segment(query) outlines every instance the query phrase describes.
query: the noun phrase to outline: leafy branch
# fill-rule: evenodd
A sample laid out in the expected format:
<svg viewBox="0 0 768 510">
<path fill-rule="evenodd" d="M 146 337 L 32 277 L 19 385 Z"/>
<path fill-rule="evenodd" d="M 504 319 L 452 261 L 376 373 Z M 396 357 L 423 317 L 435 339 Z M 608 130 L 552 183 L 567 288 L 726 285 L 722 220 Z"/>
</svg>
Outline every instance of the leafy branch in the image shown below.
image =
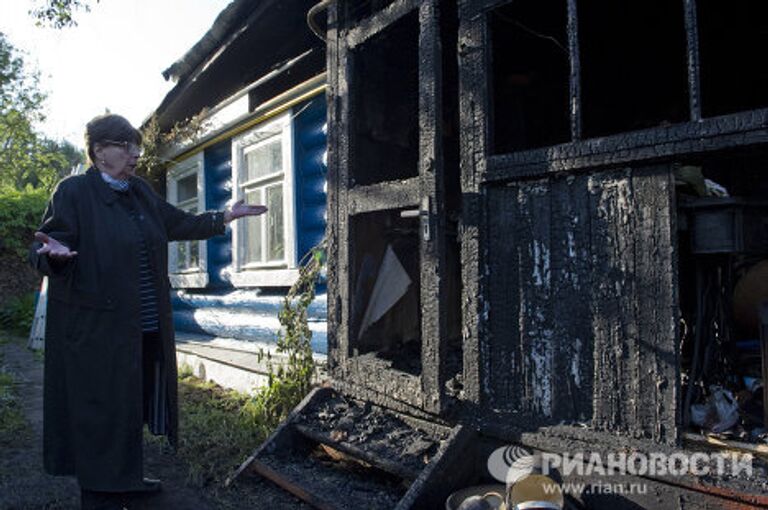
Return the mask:
<svg viewBox="0 0 768 510">
<path fill-rule="evenodd" d="M 307 253 L 300 263 L 298 278 L 285 297 L 278 317 L 282 327 L 278 335 L 277 352 L 286 355 L 287 362 L 276 367 L 268 360 L 269 379 L 268 386 L 256 394 L 246 408 L 246 412 L 255 417 L 266 418 L 265 422 L 271 426 L 277 425 L 301 400 L 310 390 L 315 370 L 315 366 L 311 344 L 312 333 L 308 324 L 308 308 L 315 298 L 316 288 L 320 275 L 325 265 L 325 239 Z"/>
</svg>

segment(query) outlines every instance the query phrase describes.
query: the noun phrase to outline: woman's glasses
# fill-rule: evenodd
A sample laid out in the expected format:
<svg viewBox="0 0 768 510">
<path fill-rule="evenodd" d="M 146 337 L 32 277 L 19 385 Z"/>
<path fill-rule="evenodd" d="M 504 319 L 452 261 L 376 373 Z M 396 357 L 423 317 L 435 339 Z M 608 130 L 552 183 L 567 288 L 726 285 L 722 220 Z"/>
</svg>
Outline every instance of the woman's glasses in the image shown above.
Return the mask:
<svg viewBox="0 0 768 510">
<path fill-rule="evenodd" d="M 125 150 L 130 153 L 138 153 L 139 156 L 141 156 L 143 151 L 140 146 L 132 142 L 124 141 L 104 140 L 103 143 L 109 145 L 121 147 Z"/>
</svg>

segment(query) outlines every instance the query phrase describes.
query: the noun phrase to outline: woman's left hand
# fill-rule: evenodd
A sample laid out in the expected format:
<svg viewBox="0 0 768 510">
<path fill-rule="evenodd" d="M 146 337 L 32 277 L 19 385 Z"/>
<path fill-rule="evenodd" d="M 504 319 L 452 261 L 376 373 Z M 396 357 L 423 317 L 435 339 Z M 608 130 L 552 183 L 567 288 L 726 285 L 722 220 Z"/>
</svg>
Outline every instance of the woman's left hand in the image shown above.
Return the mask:
<svg viewBox="0 0 768 510">
<path fill-rule="evenodd" d="M 247 216 L 257 216 L 267 212 L 267 207 L 262 205 L 248 205 L 244 203 L 244 200 L 240 200 L 231 206 L 232 207 L 224 212 L 224 221 L 228 223 L 239 218 Z"/>
</svg>

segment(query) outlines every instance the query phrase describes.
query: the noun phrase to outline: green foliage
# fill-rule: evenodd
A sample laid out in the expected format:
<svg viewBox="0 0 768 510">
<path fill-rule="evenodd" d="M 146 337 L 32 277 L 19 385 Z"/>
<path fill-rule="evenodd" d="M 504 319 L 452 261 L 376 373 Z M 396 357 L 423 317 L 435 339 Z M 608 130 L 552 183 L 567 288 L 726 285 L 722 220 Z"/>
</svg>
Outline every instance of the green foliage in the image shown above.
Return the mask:
<svg viewBox="0 0 768 510">
<path fill-rule="evenodd" d="M 37 72 L 28 70 L 23 59 L 4 34 L 0 34 L 0 186 L 23 190 L 28 186 L 44 188 L 50 190 L 61 177 L 69 172 L 72 166 L 82 161 L 82 155 L 75 147 L 66 142 L 57 142 L 47 139 L 36 131 L 35 126 L 46 120 L 42 106 L 46 98 L 45 94 L 39 90 L 39 76 Z"/>
<path fill-rule="evenodd" d="M 264 440 L 266 436 L 265 428 L 260 424 L 256 423 L 242 410 L 249 397 L 233 391 L 224 390 L 212 383 L 203 382 L 190 375 L 180 378 L 179 390 L 180 426 L 183 432 L 180 436 L 178 455 L 188 468 L 188 483 L 197 486 L 222 483 L 226 475 L 233 471 L 252 450 L 254 446 Z"/>
<path fill-rule="evenodd" d="M 14 253 L 21 257 L 25 257 L 34 232 L 39 225 L 45 209 L 49 193 L 44 189 L 27 189 L 20 191 L 10 187 L 0 188 L 0 249 Z"/>
<path fill-rule="evenodd" d="M 5 329 L 17 334 L 24 335 L 28 334 L 31 328 L 34 317 L 35 307 L 35 293 L 27 293 L 27 294 L 9 299 L 0 309 L 0 328 Z"/>
<path fill-rule="evenodd" d="M 308 325 L 308 308 L 314 299 L 316 285 L 325 261 L 325 241 L 322 241 L 307 254 L 300 265 L 299 277 L 285 297 L 278 317 L 282 327 L 278 336 L 277 351 L 287 356 L 287 363 L 276 367 L 269 362 L 269 384 L 252 398 L 245 409 L 254 419 L 275 427 L 293 409 L 310 390 L 315 369 L 311 345 L 312 333 Z"/>
<path fill-rule="evenodd" d="M 42 3 L 38 2 L 38 6 L 30 10 L 30 15 L 36 19 L 37 26 L 44 27 L 46 26 L 58 29 L 77 26 L 77 22 L 74 18 L 75 11 L 82 10 L 86 12 L 90 11 L 90 6 L 87 1 L 77 0 L 43 0 Z M 98 3 L 99 0 L 94 0 Z"/>
<path fill-rule="evenodd" d="M 169 147 L 189 143 L 197 139 L 203 130 L 207 109 L 203 109 L 196 115 L 183 121 L 177 122 L 168 132 L 163 132 L 156 117 L 152 117 L 142 129 L 142 155 L 137 164 L 137 174 L 145 178 L 152 183 L 156 185 L 164 183 L 164 171 L 169 161 L 162 156 L 163 151 Z"/>
</svg>

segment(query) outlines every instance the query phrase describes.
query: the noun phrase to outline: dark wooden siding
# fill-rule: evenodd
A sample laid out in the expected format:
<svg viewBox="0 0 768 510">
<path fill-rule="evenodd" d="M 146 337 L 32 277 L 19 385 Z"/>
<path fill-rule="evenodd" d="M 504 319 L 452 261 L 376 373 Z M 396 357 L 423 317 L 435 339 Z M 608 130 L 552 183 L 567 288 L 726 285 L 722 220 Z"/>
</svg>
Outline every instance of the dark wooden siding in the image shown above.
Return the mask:
<svg viewBox="0 0 768 510">
<path fill-rule="evenodd" d="M 676 313 L 675 260 L 672 205 L 672 183 L 668 167 L 632 169 L 628 168 L 496 185 L 487 189 L 488 245 L 486 263 L 488 339 L 482 354 L 484 408 L 510 413 L 514 425 L 524 428 L 567 422 L 584 422 L 599 430 L 610 430 L 663 441 L 674 441 L 677 397 Z"/>
</svg>

